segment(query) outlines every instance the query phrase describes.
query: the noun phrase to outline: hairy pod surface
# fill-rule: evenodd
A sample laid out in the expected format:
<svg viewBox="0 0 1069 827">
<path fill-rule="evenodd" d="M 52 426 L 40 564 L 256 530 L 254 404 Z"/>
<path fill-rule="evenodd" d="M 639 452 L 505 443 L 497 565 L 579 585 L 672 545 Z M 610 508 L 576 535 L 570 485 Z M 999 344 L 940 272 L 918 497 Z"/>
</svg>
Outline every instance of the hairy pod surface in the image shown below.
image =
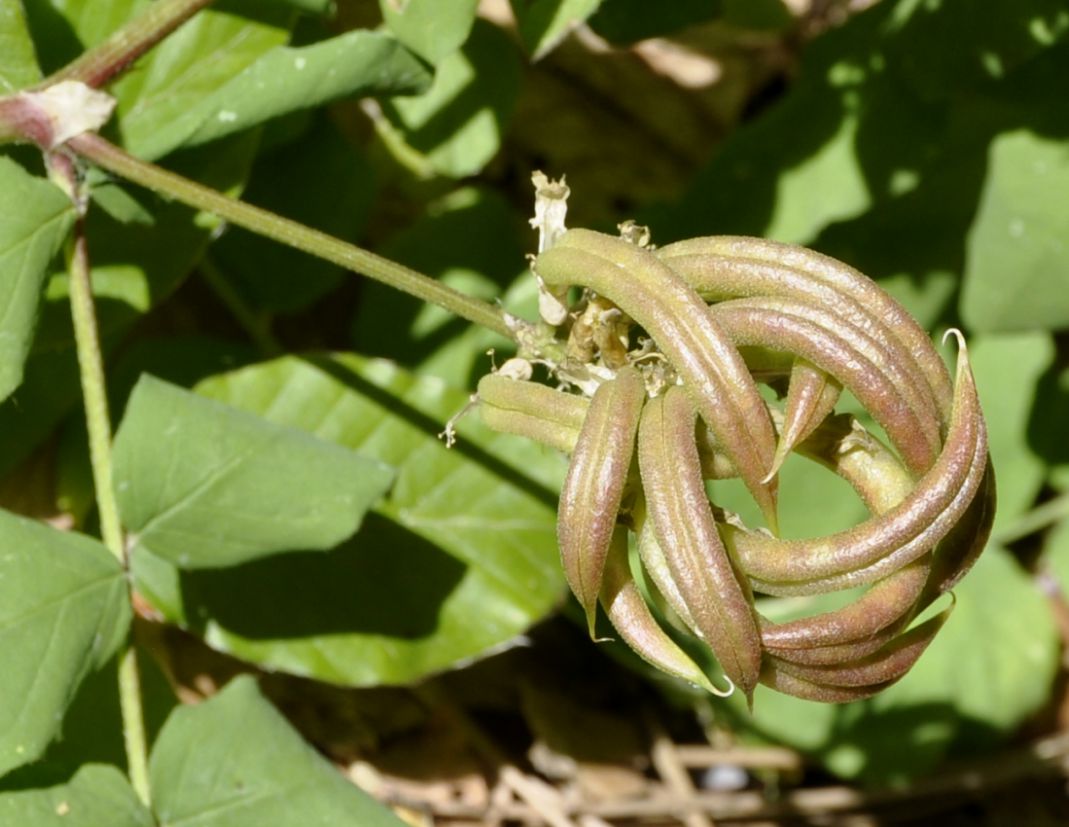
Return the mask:
<svg viewBox="0 0 1069 827">
<path fill-rule="evenodd" d="M 772 526 L 777 526 L 774 482 L 763 482 L 775 455 L 776 438 L 765 404 L 740 354 L 716 323 L 698 294 L 654 255 L 623 240 L 585 230 L 570 230 L 554 247 L 538 257 L 535 266 L 538 273 L 548 284 L 584 286 L 613 301 L 652 336 L 684 381 L 684 385 L 703 419 L 720 440 L 730 459 Z"/>
<path fill-rule="evenodd" d="M 721 540 L 704 487 L 694 435 L 695 419 L 691 402 L 679 387 L 673 387 L 663 396 L 648 402 L 643 414 L 638 436 L 639 463 L 648 507 L 659 546 L 663 551 L 667 566 L 691 622 L 702 639 L 712 648 L 727 675 L 750 698 L 758 679 L 761 661 L 760 637 L 751 592 L 736 571 Z"/>
<path fill-rule="evenodd" d="M 590 637 L 595 638 L 594 629 L 602 576 L 630 467 L 640 415 L 646 396 L 645 383 L 634 367 L 624 367 L 612 379 L 602 384 L 594 394 L 578 437 L 561 493 L 558 515 L 558 540 L 565 576 L 586 615 Z"/>
<path fill-rule="evenodd" d="M 717 690 L 698 666 L 663 630 L 653 615 L 636 585 L 629 565 L 627 531 L 619 526 L 613 535 L 605 563 L 600 600 L 610 621 L 627 644 L 647 662 L 661 670 L 718 695 L 731 694 Z"/>
<path fill-rule="evenodd" d="M 836 703 L 868 698 L 905 676 L 933 639 L 951 610 L 919 622 L 934 601 L 953 587 L 981 554 L 992 525 L 996 488 L 977 391 L 961 334 L 954 380 L 927 335 L 902 307 L 874 283 L 843 263 L 803 248 L 744 237 L 704 237 L 653 249 L 646 238 L 622 228 L 623 238 L 570 229 L 534 261 L 535 273 L 562 303 L 573 285 L 586 290 L 549 329 L 552 347 L 529 346 L 520 356 L 549 367 L 564 391 L 492 375 L 479 384 L 483 418 L 493 428 L 530 437 L 573 456 L 561 497 L 558 534 L 566 578 L 584 611 L 592 635 L 599 604 L 624 640 L 650 664 L 710 691 L 716 691 L 699 667 L 660 625 L 664 620 L 708 646 L 727 676 L 751 701 L 757 683 L 807 699 Z M 792 452 L 818 463 L 850 484 L 871 515 L 858 524 L 823 537 L 784 540 L 776 536 L 777 471 Z M 710 501 L 704 480 L 734 478 L 744 482 L 774 533 L 751 527 Z M 856 588 L 833 610 L 774 624 L 760 613 L 767 600 Z M 852 417 L 834 412 L 844 391 L 849 391 L 886 434 L 888 445 Z M 628 532 L 634 532 L 644 586 L 639 587 L 628 556 Z M 767 402 L 757 384 L 769 385 L 779 401 Z"/>
</svg>

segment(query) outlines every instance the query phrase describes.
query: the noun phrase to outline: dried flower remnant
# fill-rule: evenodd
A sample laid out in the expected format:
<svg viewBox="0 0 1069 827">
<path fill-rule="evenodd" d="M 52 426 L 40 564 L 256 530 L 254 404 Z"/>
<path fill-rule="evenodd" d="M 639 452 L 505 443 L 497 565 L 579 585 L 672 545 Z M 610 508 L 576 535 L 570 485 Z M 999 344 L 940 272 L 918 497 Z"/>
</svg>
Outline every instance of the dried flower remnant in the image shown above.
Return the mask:
<svg viewBox="0 0 1069 827">
<path fill-rule="evenodd" d="M 924 330 L 876 284 L 843 263 L 800 247 L 744 237 L 707 237 L 654 248 L 645 229 L 628 222 L 617 237 L 564 227 L 567 189 L 538 174 L 540 253 L 532 262 L 541 289 L 565 308 L 542 314 L 542 334 L 522 342 L 520 356 L 547 367 L 560 388 L 493 373 L 479 384 L 480 411 L 489 427 L 534 439 L 572 456 L 558 514 L 558 533 L 566 578 L 587 615 L 591 636 L 599 602 L 623 640 L 650 664 L 713 692 L 713 683 L 661 628 L 657 614 L 688 631 L 714 654 L 730 683 L 751 699 L 756 684 L 815 701 L 843 702 L 871 696 L 906 675 L 947 619 L 950 607 L 924 620 L 920 615 L 967 572 L 985 545 L 994 514 L 995 492 L 986 431 L 963 337 L 956 330 L 957 366 L 953 380 Z M 851 484 L 872 515 L 860 524 L 820 539 L 784 540 L 776 536 L 777 528 L 778 470 L 791 452 L 819 463 Z M 760 615 L 753 597 L 820 594 L 858 586 L 866 587 L 852 602 L 834 611 L 777 624 Z M 703 480 L 740 477 L 763 512 L 768 528 L 748 526 L 710 501 Z M 844 389 L 855 396 L 887 434 L 889 445 L 835 408 Z M 627 550 L 630 534 L 635 537 L 648 595 L 639 590 Z M 783 401 L 767 403 L 758 384 L 774 387 Z M 548 230 L 545 193 L 553 194 L 554 219 Z"/>
</svg>

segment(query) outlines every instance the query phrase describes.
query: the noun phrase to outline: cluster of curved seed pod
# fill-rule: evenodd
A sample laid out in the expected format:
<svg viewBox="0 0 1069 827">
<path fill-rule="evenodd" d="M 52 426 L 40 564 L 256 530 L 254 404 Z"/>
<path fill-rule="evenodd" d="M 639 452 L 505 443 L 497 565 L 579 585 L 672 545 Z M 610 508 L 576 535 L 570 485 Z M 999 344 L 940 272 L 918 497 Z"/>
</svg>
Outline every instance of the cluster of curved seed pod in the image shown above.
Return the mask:
<svg viewBox="0 0 1069 827">
<path fill-rule="evenodd" d="M 933 638 L 949 610 L 910 628 L 917 616 L 967 571 L 985 544 L 994 512 L 994 484 L 982 416 L 962 336 L 954 381 L 925 333 L 900 305 L 867 278 L 834 259 L 794 246 L 745 237 L 702 237 L 654 250 L 632 240 L 572 229 L 536 258 L 533 271 L 556 297 L 577 286 L 584 296 L 553 331 L 553 370 L 564 389 L 492 373 L 478 385 L 482 417 L 494 429 L 528 436 L 572 455 L 561 496 L 558 534 L 564 571 L 593 631 L 599 603 L 622 638 L 651 664 L 715 692 L 714 684 L 659 624 L 635 582 L 627 548 L 633 531 L 650 598 L 712 649 L 725 674 L 750 699 L 757 683 L 807 699 L 837 702 L 869 697 L 903 676 Z M 830 536 L 803 540 L 777 539 L 777 470 L 792 450 L 822 464 L 851 484 L 872 514 L 865 522 Z M 756 610 L 754 595 L 808 595 L 867 586 L 844 608 L 786 623 L 771 623 Z M 770 530 L 751 528 L 711 505 L 705 479 L 739 477 L 759 505 Z M 844 387 L 852 392 L 885 432 L 892 448 L 834 408 Z M 786 393 L 782 406 L 765 402 L 759 382 Z M 567 391 L 568 384 L 597 389 L 589 395 Z"/>
</svg>

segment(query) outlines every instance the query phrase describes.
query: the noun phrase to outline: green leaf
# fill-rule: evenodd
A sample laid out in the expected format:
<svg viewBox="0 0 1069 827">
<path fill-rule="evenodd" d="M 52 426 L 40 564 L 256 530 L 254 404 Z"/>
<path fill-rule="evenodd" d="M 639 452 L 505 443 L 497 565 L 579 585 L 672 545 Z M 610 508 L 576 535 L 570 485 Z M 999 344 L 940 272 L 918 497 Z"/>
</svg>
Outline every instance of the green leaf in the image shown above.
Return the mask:
<svg viewBox="0 0 1069 827">
<path fill-rule="evenodd" d="M 73 222 L 74 214 L 70 200 L 50 182 L 30 175 L 13 159 L 0 155 L 0 296 L 0 400 L 6 398 L 22 381 L 24 363 L 33 341 L 38 309 L 48 265 L 59 249 Z"/>
<path fill-rule="evenodd" d="M 102 665 L 124 638 L 131 617 L 125 578 L 117 561 L 103 545 L 85 536 L 59 531 L 37 522 L 0 510 L 0 651 L 4 651 L 4 668 L 0 674 L 0 774 L 38 758 L 55 735 L 59 732 L 64 712 L 87 672 Z"/>
<path fill-rule="evenodd" d="M 110 90 L 118 98 L 117 118 L 124 145 L 133 155 L 150 160 L 158 158 L 182 145 L 208 116 L 204 108 L 231 83 L 235 83 L 260 60 L 287 41 L 292 13 L 280 5 L 243 3 L 232 7 L 245 13 L 239 16 L 231 11 L 209 9 L 199 13 L 139 61 L 137 71 L 124 75 Z M 92 20 L 99 4 L 82 1 L 68 4 L 70 18 L 79 32 L 99 34 L 103 26 Z M 114 5 L 139 6 L 128 1 Z M 219 126 L 230 126 L 226 117 Z M 218 118 L 218 105 L 211 113 Z M 82 35 L 88 43 L 96 39 Z"/>
<path fill-rule="evenodd" d="M 393 37 L 378 32 L 354 31 L 301 48 L 274 48 L 208 93 L 200 95 L 163 127 L 142 139 L 141 153 L 149 157 L 158 157 L 178 146 L 191 146 L 205 143 L 294 111 L 314 107 L 342 97 L 411 93 L 425 90 L 432 79 L 427 69 Z"/>
<path fill-rule="evenodd" d="M 1031 443 L 1029 429 L 1035 394 L 1043 375 L 1054 359 L 1054 344 L 1047 333 L 1025 333 L 1013 335 L 996 335 L 977 337 L 969 342 L 969 354 L 989 434 L 990 452 L 995 471 L 998 491 L 998 507 L 993 528 L 994 534 L 1011 525 L 1015 519 L 1031 507 L 1040 489 L 1046 470 L 1046 462 Z"/>
<path fill-rule="evenodd" d="M 0 0 L 0 96 L 8 94 L 36 83 L 41 77 L 32 41 L 26 23 L 22 0 Z"/>
<path fill-rule="evenodd" d="M 228 566 L 291 549 L 330 549 L 355 532 L 369 506 L 383 494 L 393 476 L 385 465 L 301 432 L 276 425 L 145 375 L 134 389 L 114 444 L 114 482 L 124 525 L 136 536 L 134 555 L 143 549 L 184 568 Z"/>
<path fill-rule="evenodd" d="M 1069 188 L 1069 141 L 1044 138 L 1024 129 L 1001 134 L 991 145 L 988 174 L 968 242 L 968 258 L 961 304 L 962 318 L 974 330 L 989 331 L 1063 328 L 1069 326 L 1069 205 L 1063 195 Z"/>
<path fill-rule="evenodd" d="M 1054 578 L 1064 594 L 1069 594 L 1069 517 L 1063 517 L 1050 531 L 1045 540 L 1043 551 L 1043 560 L 1050 573 Z"/>
<path fill-rule="evenodd" d="M 439 0 L 379 0 L 379 5 L 386 23 L 390 29 L 402 43 L 432 64 L 438 64 L 443 59 L 457 50 L 467 39 L 475 19 L 479 0 L 454 0 L 444 3 Z"/>
<path fill-rule="evenodd" d="M 613 43 L 628 44 L 649 38 L 669 35 L 687 26 L 712 20 L 721 13 L 722 0 L 677 0 L 671 3 L 650 3 L 646 0 L 603 0 L 588 21 L 590 26 L 597 34 Z"/>
<path fill-rule="evenodd" d="M 182 573 L 150 555 L 134 555 L 134 571 L 139 590 L 170 619 L 202 633 L 209 645 L 270 668 L 348 685 L 396 684 L 410 682 L 506 643 L 554 609 L 564 590 L 555 535 L 556 498 L 565 464 L 559 457 L 524 440 L 490 433 L 472 415 L 459 422 L 457 446 L 449 450 L 437 436 L 446 421 L 466 405 L 469 394 L 451 389 L 436 379 L 416 377 L 385 361 L 343 356 L 330 359 L 287 358 L 223 375 L 199 386 L 209 396 L 263 415 L 282 425 L 302 428 L 398 468 L 398 476 L 390 493 L 351 541 L 327 555 L 287 554 L 232 569 Z"/>
<path fill-rule="evenodd" d="M 971 572 L 954 591 L 958 603 L 944 628 L 907 676 L 872 700 L 844 705 L 825 705 L 800 700 L 759 687 L 755 697 L 753 725 L 764 735 L 812 753 L 836 774 L 873 783 L 899 782 L 931 771 L 952 747 L 963 751 L 990 748 L 1045 704 L 1058 667 L 1058 635 L 1045 597 L 1007 551 L 989 546 Z M 814 600 L 808 612 L 820 610 L 819 600 Z"/>
<path fill-rule="evenodd" d="M 743 28 L 766 31 L 780 31 L 789 27 L 793 20 L 791 13 L 781 0 L 723 0 L 723 19 L 729 25 Z"/>
<path fill-rule="evenodd" d="M 431 168 L 440 174 L 457 178 L 478 173 L 498 151 L 519 90 L 520 64 L 514 45 L 502 31 L 482 20 L 476 22 L 464 47 L 441 61 L 430 89 L 417 97 L 392 99 L 383 103 L 383 110 L 411 148 L 423 154 Z"/>
<path fill-rule="evenodd" d="M 532 60 L 538 60 L 557 46 L 564 37 L 596 11 L 602 0 L 510 0 L 517 21 L 521 39 Z"/>
<path fill-rule="evenodd" d="M 348 781 L 297 734 L 262 695 L 251 676 L 236 677 L 221 693 L 200 705 L 176 709 L 164 727 L 153 750 L 149 767 L 154 809 L 161 826 L 196 825 L 200 827 L 304 827 L 311 824 L 338 827 L 403 827 L 403 822 Z"/>
<path fill-rule="evenodd" d="M 0 785 L 0 823 L 7 825 L 22 825 L 36 827 L 155 827 L 155 821 L 140 801 L 124 775 L 114 766 L 87 764 L 78 769 L 70 778 L 34 778 L 45 773 L 26 773 L 26 778 L 7 777 Z"/>
</svg>

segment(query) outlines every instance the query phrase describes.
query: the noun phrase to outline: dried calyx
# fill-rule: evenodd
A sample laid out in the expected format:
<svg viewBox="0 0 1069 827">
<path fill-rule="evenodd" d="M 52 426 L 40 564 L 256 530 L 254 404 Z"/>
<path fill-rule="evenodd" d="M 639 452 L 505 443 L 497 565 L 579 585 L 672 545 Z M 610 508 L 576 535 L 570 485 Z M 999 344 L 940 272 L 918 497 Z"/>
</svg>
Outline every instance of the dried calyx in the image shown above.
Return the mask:
<svg viewBox="0 0 1069 827">
<path fill-rule="evenodd" d="M 658 668 L 715 692 L 709 677 L 672 639 L 656 617 L 668 618 L 711 649 L 729 682 L 751 698 L 757 683 L 806 699 L 839 702 L 869 697 L 902 677 L 930 643 L 950 610 L 913 622 L 970 568 L 986 542 L 994 512 L 994 485 L 983 418 L 961 333 L 954 380 L 928 337 L 906 311 L 869 279 L 838 261 L 799 247 L 744 237 L 696 238 L 655 250 L 640 227 L 624 225 L 620 237 L 563 228 L 566 187 L 540 177 L 536 223 L 543 237 L 533 268 L 543 294 L 541 323 L 521 323 L 521 357 L 547 366 L 559 388 L 493 373 L 479 382 L 480 411 L 489 427 L 531 438 L 572 455 L 559 506 L 558 536 L 565 575 L 586 616 L 592 637 L 599 604 L 625 642 Z M 777 470 L 792 451 L 818 462 L 850 483 L 873 515 L 857 526 L 817 539 L 785 540 L 777 538 Z M 810 595 L 864 586 L 861 596 L 837 610 L 777 625 L 756 610 L 754 596 Z M 739 477 L 759 505 L 768 528 L 750 528 L 709 502 L 705 479 Z M 844 388 L 855 396 L 888 436 L 890 447 L 835 407 Z M 646 591 L 638 589 L 628 554 L 629 534 L 634 534 Z M 768 384 L 786 398 L 780 403 L 767 403 L 757 384 Z"/>
</svg>

